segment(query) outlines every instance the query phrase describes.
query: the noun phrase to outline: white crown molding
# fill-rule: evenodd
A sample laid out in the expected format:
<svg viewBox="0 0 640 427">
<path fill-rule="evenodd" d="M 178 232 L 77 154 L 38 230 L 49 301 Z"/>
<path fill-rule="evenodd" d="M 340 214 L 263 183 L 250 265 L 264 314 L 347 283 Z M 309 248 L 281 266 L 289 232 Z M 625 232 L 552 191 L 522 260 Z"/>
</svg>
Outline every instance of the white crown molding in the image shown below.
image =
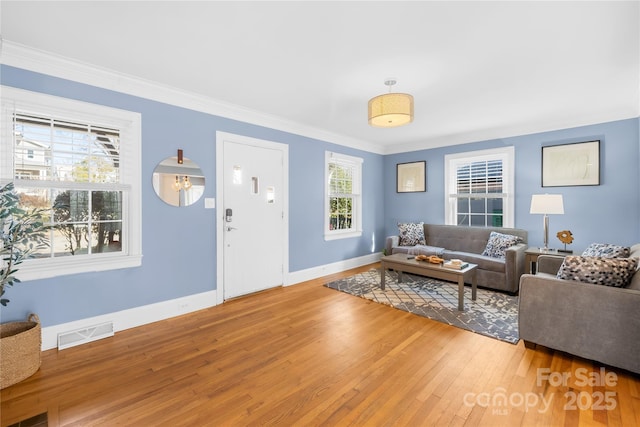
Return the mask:
<svg viewBox="0 0 640 427">
<path fill-rule="evenodd" d="M 555 123 L 548 121 L 524 124 L 507 128 L 497 128 L 460 134 L 448 135 L 415 142 L 387 147 L 358 139 L 348 137 L 305 125 L 282 118 L 213 99 L 172 87 L 71 59 L 6 40 L 0 38 L 0 63 L 19 68 L 110 90 L 226 118 L 295 134 L 377 154 L 386 155 L 437 148 L 442 147 L 551 131 L 632 118 L 637 118 L 640 114 L 640 102 L 632 108 L 609 111 L 605 114 L 560 121 Z"/>
<path fill-rule="evenodd" d="M 470 143 L 503 139 L 563 130 L 623 120 L 639 118 L 640 113 L 632 108 L 622 109 L 607 111 L 606 113 L 583 117 L 572 120 L 547 121 L 543 123 L 531 123 L 518 126 L 494 128 L 474 131 L 468 133 L 452 134 L 411 143 L 400 144 L 387 147 L 383 154 L 387 155 L 466 144 Z"/>
<path fill-rule="evenodd" d="M 226 118 L 261 126 L 328 142 L 377 154 L 384 154 L 384 148 L 373 143 L 336 134 L 278 117 L 182 90 L 177 88 L 96 66 L 6 40 L 0 38 L 0 63 L 19 68 L 139 97 Z"/>
</svg>

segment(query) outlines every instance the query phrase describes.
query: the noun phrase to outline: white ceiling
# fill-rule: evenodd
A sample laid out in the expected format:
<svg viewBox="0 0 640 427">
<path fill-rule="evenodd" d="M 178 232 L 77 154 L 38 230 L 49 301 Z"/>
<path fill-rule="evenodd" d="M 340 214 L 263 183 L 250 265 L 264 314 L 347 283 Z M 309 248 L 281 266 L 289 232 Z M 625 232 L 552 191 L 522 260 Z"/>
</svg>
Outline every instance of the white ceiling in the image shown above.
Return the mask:
<svg viewBox="0 0 640 427">
<path fill-rule="evenodd" d="M 216 103 L 229 104 L 301 126 L 379 147 L 382 152 L 395 152 L 511 136 L 640 116 L 640 10 L 638 1 L 616 2 L 472 2 L 325 1 L 321 2 L 119 1 L 0 1 L 2 39 L 11 42 L 203 96 Z M 409 125 L 391 129 L 371 128 L 367 123 L 367 100 L 388 90 L 383 83 L 388 76 L 398 79 L 394 91 L 411 93 L 415 99 L 415 120 Z"/>
</svg>

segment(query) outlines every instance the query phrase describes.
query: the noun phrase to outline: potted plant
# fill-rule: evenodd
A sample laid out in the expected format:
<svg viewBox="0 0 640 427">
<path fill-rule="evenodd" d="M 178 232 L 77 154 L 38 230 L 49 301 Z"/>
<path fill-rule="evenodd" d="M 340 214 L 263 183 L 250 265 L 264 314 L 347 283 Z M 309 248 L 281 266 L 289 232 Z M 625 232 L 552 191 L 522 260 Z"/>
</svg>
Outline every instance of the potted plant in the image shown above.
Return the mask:
<svg viewBox="0 0 640 427">
<path fill-rule="evenodd" d="M 19 207 L 20 200 L 18 195 L 15 191 L 13 183 L 9 183 L 0 188 L 0 304 L 5 307 L 10 301 L 4 297 L 7 288 L 21 281 L 15 276 L 20 264 L 41 248 L 48 246 L 47 229 L 43 221 L 44 210 L 40 209 L 25 210 Z M 41 329 L 39 319 L 34 313 L 25 321 L 8 322 L 0 325 L 0 389 L 10 386 L 30 376 L 39 369 L 41 361 Z"/>
</svg>

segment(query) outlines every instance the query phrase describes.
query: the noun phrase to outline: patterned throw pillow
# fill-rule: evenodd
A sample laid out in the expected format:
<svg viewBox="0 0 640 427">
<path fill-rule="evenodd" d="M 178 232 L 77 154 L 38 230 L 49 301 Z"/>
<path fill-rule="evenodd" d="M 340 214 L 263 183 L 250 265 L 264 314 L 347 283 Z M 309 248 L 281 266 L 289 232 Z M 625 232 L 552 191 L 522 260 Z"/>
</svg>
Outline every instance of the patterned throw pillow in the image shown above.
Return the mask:
<svg viewBox="0 0 640 427">
<path fill-rule="evenodd" d="M 630 248 L 618 245 L 610 244 L 597 243 L 593 243 L 588 246 L 582 254 L 582 256 L 598 257 L 611 258 L 628 258 L 630 255 Z"/>
<path fill-rule="evenodd" d="M 635 273 L 638 266 L 638 258 L 616 258 L 596 257 L 574 256 L 566 256 L 558 272 L 556 277 L 560 279 L 571 280 L 601 285 L 619 287 L 626 287 Z"/>
<path fill-rule="evenodd" d="M 483 256 L 487 256 L 495 258 L 504 258 L 506 249 L 520 242 L 521 238 L 517 236 L 500 233 L 492 231 L 489 238 L 486 246 L 482 254 Z"/>
<path fill-rule="evenodd" d="M 423 222 L 418 223 L 398 223 L 399 237 L 399 246 L 414 246 L 419 244 L 424 246 L 426 243 L 424 233 Z"/>
</svg>

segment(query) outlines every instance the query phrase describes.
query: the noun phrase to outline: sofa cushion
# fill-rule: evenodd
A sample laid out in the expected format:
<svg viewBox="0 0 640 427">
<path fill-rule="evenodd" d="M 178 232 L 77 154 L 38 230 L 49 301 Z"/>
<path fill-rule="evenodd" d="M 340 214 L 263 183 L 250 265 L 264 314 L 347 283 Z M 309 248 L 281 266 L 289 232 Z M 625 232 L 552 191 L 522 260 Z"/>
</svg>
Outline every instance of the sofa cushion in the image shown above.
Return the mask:
<svg viewBox="0 0 640 427">
<path fill-rule="evenodd" d="M 487 244 L 482 254 L 482 255 L 491 257 L 504 259 L 505 255 L 505 250 L 521 241 L 521 238 L 517 236 L 491 231 Z"/>
<path fill-rule="evenodd" d="M 616 258 L 628 258 L 630 255 L 630 248 L 618 245 L 602 243 L 592 243 L 586 248 L 582 254 L 582 256 L 593 257 Z"/>
<path fill-rule="evenodd" d="M 425 245 L 424 226 L 424 222 L 418 223 L 398 223 L 399 239 L 399 245 L 404 246 Z"/>
<path fill-rule="evenodd" d="M 573 256 L 566 256 L 557 274 L 557 278 L 601 285 L 619 287 L 624 287 L 628 285 L 638 266 L 638 258 L 616 258 Z"/>
<path fill-rule="evenodd" d="M 441 257 L 445 249 L 443 248 L 431 246 L 423 245 L 415 245 L 408 249 L 407 253 L 413 255 L 433 255 Z"/>
</svg>

